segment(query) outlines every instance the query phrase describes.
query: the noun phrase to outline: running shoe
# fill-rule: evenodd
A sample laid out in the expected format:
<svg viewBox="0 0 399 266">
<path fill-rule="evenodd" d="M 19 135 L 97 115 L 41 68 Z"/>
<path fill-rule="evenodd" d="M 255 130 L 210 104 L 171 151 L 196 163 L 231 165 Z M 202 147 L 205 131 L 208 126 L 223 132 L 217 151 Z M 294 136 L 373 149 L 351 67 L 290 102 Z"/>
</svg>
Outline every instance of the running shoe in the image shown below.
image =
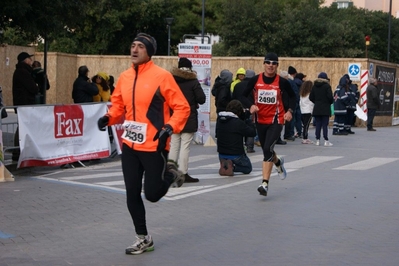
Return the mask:
<svg viewBox="0 0 399 266">
<path fill-rule="evenodd" d="M 320 145 L 320 142 L 317 138 L 315 145 L 318 146 Z"/>
<path fill-rule="evenodd" d="M 260 195 L 265 196 L 267 196 L 268 186 L 269 185 L 265 182 L 261 182 L 263 183 L 257 188 L 259 189 L 257 189 L 260 194 Z"/>
<path fill-rule="evenodd" d="M 282 180 L 283 180 L 287 177 L 287 173 L 285 168 L 284 165 L 284 158 L 282 157 L 277 156 L 278 160 L 279 158 L 280 164 L 279 166 L 276 166 L 276 169 L 281 179 Z"/>
<path fill-rule="evenodd" d="M 173 174 L 174 178 L 173 177 L 172 187 L 181 187 L 183 184 L 185 180 L 185 174 L 179 170 L 178 170 L 176 162 L 170 161 L 168 162 L 167 163 L 167 171 Z"/>
<path fill-rule="evenodd" d="M 154 249 L 154 244 L 151 236 L 149 235 L 146 236 L 142 238 L 137 236 L 136 235 L 137 240 L 131 245 L 126 248 L 125 253 L 131 255 L 137 255 L 147 251 L 153 251 Z"/>
</svg>

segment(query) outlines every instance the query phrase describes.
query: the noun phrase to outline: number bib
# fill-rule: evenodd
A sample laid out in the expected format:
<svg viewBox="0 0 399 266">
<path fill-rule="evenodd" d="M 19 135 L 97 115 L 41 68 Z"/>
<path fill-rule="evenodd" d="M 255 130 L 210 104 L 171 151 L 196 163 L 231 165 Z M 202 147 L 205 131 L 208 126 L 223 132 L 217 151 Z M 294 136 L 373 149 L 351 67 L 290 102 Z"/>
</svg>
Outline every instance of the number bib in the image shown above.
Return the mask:
<svg viewBox="0 0 399 266">
<path fill-rule="evenodd" d="M 124 129 L 124 133 L 122 134 L 122 138 L 134 143 L 139 144 L 143 144 L 146 140 L 147 124 L 134 121 L 124 121 L 123 125 L 122 125 Z"/>
<path fill-rule="evenodd" d="M 259 89 L 258 92 L 258 103 L 261 104 L 266 104 L 270 105 L 277 104 L 277 90 L 269 90 Z"/>
</svg>

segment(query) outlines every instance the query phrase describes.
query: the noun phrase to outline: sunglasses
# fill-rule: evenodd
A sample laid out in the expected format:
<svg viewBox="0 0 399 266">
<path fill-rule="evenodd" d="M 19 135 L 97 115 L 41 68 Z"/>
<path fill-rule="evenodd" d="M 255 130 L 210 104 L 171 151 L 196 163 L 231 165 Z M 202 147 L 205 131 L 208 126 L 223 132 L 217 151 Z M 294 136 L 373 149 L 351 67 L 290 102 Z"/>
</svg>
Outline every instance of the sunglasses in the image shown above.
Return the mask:
<svg viewBox="0 0 399 266">
<path fill-rule="evenodd" d="M 265 60 L 264 63 L 268 65 L 272 64 L 273 65 L 278 65 L 278 61 Z"/>
</svg>

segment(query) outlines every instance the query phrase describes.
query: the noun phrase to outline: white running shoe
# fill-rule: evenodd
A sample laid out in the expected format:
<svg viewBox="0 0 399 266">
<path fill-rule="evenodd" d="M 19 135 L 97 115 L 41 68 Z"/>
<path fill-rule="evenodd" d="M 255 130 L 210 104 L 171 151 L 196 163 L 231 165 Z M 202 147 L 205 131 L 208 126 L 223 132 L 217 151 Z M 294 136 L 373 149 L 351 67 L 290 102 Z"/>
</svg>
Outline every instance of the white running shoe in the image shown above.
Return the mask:
<svg viewBox="0 0 399 266">
<path fill-rule="evenodd" d="M 283 180 L 287 177 L 287 173 L 285 168 L 284 165 L 284 158 L 282 157 L 277 156 L 277 157 L 280 161 L 280 165 L 275 167 L 277 171 L 279 176 L 280 176 L 281 180 Z"/>
<path fill-rule="evenodd" d="M 334 145 L 330 142 L 328 141 L 325 141 L 324 144 L 324 146 L 330 147 Z"/>
<path fill-rule="evenodd" d="M 154 243 L 151 236 L 149 235 L 146 236 L 142 238 L 137 236 L 136 235 L 137 240 L 130 246 L 126 248 L 125 252 L 126 254 L 137 255 L 147 251 L 153 251 L 154 249 Z"/>
<path fill-rule="evenodd" d="M 320 145 L 320 142 L 317 138 L 315 145 L 318 146 Z"/>
<path fill-rule="evenodd" d="M 260 195 L 265 196 L 267 196 L 268 186 L 266 182 L 262 182 L 262 183 L 263 184 L 259 185 L 258 189 L 257 189 L 260 194 Z"/>
</svg>

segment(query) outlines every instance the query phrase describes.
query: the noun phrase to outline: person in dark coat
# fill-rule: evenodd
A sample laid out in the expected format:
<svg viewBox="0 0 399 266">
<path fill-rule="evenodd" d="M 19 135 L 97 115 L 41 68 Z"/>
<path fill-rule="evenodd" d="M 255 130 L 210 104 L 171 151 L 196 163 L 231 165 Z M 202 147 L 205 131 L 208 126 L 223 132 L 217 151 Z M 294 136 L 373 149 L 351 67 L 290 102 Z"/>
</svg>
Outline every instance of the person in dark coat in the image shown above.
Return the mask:
<svg viewBox="0 0 399 266">
<path fill-rule="evenodd" d="M 93 96 L 94 96 L 100 93 L 99 92 L 98 88 L 95 84 L 90 81 L 92 80 L 88 77 L 89 69 L 85 66 L 80 66 L 78 70 L 78 76 L 76 80 L 74 81 L 73 86 L 72 97 L 74 101 L 74 103 L 82 103 L 93 102 Z"/>
<path fill-rule="evenodd" d="M 28 105 L 35 105 L 35 98 L 39 91 L 39 89 L 32 76 L 32 72 L 33 70 L 32 65 L 33 61 L 30 57 L 34 56 L 22 51 L 17 57 L 18 63 L 16 64 L 16 68 L 13 75 L 12 89 L 13 97 L 13 106 Z M 19 148 L 19 131 L 18 126 L 16 132 L 14 136 L 14 146 Z M 15 149 L 12 156 L 12 160 L 17 161 L 19 160 L 20 153 L 20 149 Z M 15 109 L 16 114 L 18 109 Z"/>
<path fill-rule="evenodd" d="M 45 98 L 44 96 L 46 91 L 50 89 L 50 84 L 48 79 L 39 61 L 34 61 L 32 65 L 33 69 L 32 75 L 35 81 L 39 88 L 39 92 L 36 96 L 36 103 L 39 104 L 45 104 Z"/>
<path fill-rule="evenodd" d="M 309 100 L 314 103 L 313 113 L 312 114 L 315 118 L 316 129 L 315 133 L 316 137 L 316 145 L 320 145 L 320 141 L 321 129 L 323 129 L 323 136 L 325 141 L 324 146 L 332 146 L 332 144 L 329 140 L 328 135 L 328 129 L 329 119 L 331 115 L 331 105 L 333 102 L 333 97 L 332 90 L 330 84 L 330 80 L 325 72 L 321 72 L 318 77 L 314 82 L 313 87 L 309 96 Z"/>
<path fill-rule="evenodd" d="M 376 112 L 381 106 L 381 104 L 379 96 L 379 90 L 377 87 L 378 83 L 377 79 L 373 78 L 369 78 L 369 84 L 366 90 L 367 96 L 367 131 L 376 131 L 373 126 L 373 122 Z"/>
<path fill-rule="evenodd" d="M 233 176 L 235 172 L 241 172 L 248 175 L 252 170 L 252 165 L 250 160 L 245 153 L 243 142 L 243 138 L 248 137 L 255 137 L 256 133 L 255 125 L 252 123 L 252 119 L 249 118 L 250 114 L 249 111 L 245 112 L 241 103 L 237 100 L 233 100 L 226 106 L 226 110 L 219 113 L 218 121 L 219 125 L 217 129 L 217 150 L 219 154 L 220 166 L 219 174 L 223 176 Z"/>
<path fill-rule="evenodd" d="M 200 105 L 205 103 L 206 97 L 202 88 L 197 78 L 197 74 L 192 69 L 192 64 L 190 60 L 184 57 L 179 59 L 178 68 L 173 68 L 171 72 L 176 82 L 180 88 L 188 102 L 190 106 L 190 115 L 184 128 L 179 134 L 172 134 L 171 139 L 171 145 L 168 158 L 177 163 L 178 161 L 179 170 L 185 174 L 185 183 L 194 182 L 199 182 L 199 179 L 191 177 L 188 173 L 188 165 L 190 148 L 190 144 L 194 135 L 198 128 L 198 114 L 197 110 Z"/>
<path fill-rule="evenodd" d="M 35 105 L 35 97 L 39 91 L 39 88 L 36 83 L 32 75 L 33 70 L 32 66 L 33 60 L 30 58 L 34 55 L 30 55 L 26 52 L 22 52 L 17 56 L 18 61 L 13 76 L 12 92 L 13 92 L 13 106 L 26 105 Z"/>
<path fill-rule="evenodd" d="M 334 92 L 334 118 L 333 131 L 333 135 L 346 135 L 350 134 L 344 129 L 347 113 L 347 109 L 350 105 L 349 90 L 349 76 L 344 75 L 340 80 L 338 85 Z"/>
<path fill-rule="evenodd" d="M 248 69 L 245 73 L 245 78 L 240 82 L 235 85 L 234 90 L 232 95 L 232 99 L 236 99 L 240 101 L 245 109 L 249 109 L 252 104 L 254 104 L 254 97 L 253 92 L 250 93 L 247 98 L 251 103 L 251 105 L 245 105 L 240 99 L 247 86 L 249 80 L 254 76 L 255 76 L 255 72 L 252 70 Z M 246 137 L 245 140 L 245 145 L 247 149 L 247 153 L 253 153 L 255 152 L 254 148 L 255 138 L 253 137 Z"/>
<path fill-rule="evenodd" d="M 231 101 L 231 95 L 230 86 L 232 82 L 232 79 L 233 75 L 230 71 L 225 69 L 226 70 L 222 70 L 218 77 L 216 78 L 215 83 L 212 89 L 212 93 L 215 97 L 215 101 L 216 111 L 218 113 L 222 111 L 225 111 L 226 109 L 227 104 Z"/>
<path fill-rule="evenodd" d="M 233 75 L 229 70 L 225 69 L 221 71 L 221 72 L 215 80 L 215 82 L 211 91 L 213 96 L 215 96 L 215 100 L 216 112 L 217 116 L 218 116 L 220 112 L 225 111 L 227 105 L 231 100 L 232 99 L 230 87 L 231 87 L 232 79 Z M 215 136 L 217 139 L 217 133 L 218 122 L 216 122 L 215 132 Z"/>
</svg>

